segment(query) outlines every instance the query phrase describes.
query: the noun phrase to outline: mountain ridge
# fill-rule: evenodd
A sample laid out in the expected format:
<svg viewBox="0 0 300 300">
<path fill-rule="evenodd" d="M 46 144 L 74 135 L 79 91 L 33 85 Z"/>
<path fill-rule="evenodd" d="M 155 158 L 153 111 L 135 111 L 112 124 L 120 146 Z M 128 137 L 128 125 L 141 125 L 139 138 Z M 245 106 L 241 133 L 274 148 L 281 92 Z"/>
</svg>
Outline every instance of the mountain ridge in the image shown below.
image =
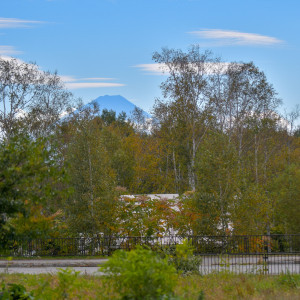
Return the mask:
<svg viewBox="0 0 300 300">
<path fill-rule="evenodd" d="M 140 108 L 139 107 L 124 97 L 120 95 L 103 95 L 105 96 L 100 96 L 83 106 L 86 107 L 90 106 L 95 103 L 99 106 L 100 114 L 104 109 L 111 110 L 112 110 L 116 112 L 116 116 L 123 112 L 127 113 L 126 114 L 128 118 L 136 107 Z M 150 114 L 143 110 L 142 111 L 146 118 L 151 118 Z"/>
</svg>

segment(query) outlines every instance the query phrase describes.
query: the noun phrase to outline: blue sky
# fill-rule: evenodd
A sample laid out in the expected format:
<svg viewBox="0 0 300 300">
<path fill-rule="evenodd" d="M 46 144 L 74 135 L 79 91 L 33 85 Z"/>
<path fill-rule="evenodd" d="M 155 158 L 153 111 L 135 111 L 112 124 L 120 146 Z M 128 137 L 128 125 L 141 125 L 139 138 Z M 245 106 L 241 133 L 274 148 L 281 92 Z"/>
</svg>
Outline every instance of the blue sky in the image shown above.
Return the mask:
<svg viewBox="0 0 300 300">
<path fill-rule="evenodd" d="M 154 51 L 158 51 L 163 47 L 186 49 L 192 44 L 199 44 L 204 49 L 209 49 L 226 61 L 252 61 L 266 73 L 268 79 L 274 86 L 287 109 L 291 110 L 300 100 L 299 86 L 300 82 L 300 0 L 294 0 L 175 0 L 84 0 L 0 0 L 0 55 L 16 57 L 27 62 L 36 62 L 42 70 L 58 71 L 75 96 L 82 97 L 84 103 L 106 94 L 113 95 L 120 94 L 147 111 L 151 110 L 155 98 L 161 95 L 159 85 L 165 78 L 156 72 L 151 58 Z"/>
</svg>

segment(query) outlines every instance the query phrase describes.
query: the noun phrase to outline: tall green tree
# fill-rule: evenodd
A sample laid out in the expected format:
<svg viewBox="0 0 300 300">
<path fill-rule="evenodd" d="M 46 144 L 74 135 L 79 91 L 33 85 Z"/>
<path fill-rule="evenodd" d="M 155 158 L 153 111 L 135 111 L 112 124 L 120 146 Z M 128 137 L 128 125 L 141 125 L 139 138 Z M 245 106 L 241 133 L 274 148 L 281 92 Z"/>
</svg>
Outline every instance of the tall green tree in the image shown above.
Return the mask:
<svg viewBox="0 0 300 300">
<path fill-rule="evenodd" d="M 235 148 L 229 141 L 229 137 L 223 132 L 215 130 L 211 130 L 208 134 L 198 150 L 196 164 L 197 183 L 196 192 L 193 197 L 194 203 L 203 216 L 198 221 L 198 234 L 216 234 L 218 233 L 225 234 L 230 226 L 231 220 L 230 213 L 234 204 L 237 195 L 239 191 L 238 164 L 237 152 Z"/>
<path fill-rule="evenodd" d="M 62 149 L 70 178 L 70 185 L 73 191 L 72 195 L 66 203 L 65 207 L 67 218 L 67 222 L 70 232 L 76 235 L 81 234 L 95 234 L 99 233 L 110 234 L 112 226 L 114 228 L 114 214 L 116 209 L 117 201 L 115 190 L 116 183 L 115 181 L 116 175 L 110 164 L 110 154 L 105 144 L 107 140 L 103 130 L 103 122 L 98 115 L 98 107 L 92 107 L 84 109 L 78 111 L 62 125 L 61 130 L 62 143 L 64 146 Z"/>
<path fill-rule="evenodd" d="M 170 151 L 172 155 L 174 175 L 176 182 L 175 186 L 178 186 L 178 182 L 186 179 L 187 183 L 184 188 L 188 187 L 194 191 L 196 187 L 196 176 L 195 172 L 196 154 L 201 143 L 204 138 L 209 125 L 208 108 L 209 98 L 207 97 L 208 81 L 208 76 L 212 71 L 212 67 L 217 60 L 213 58 L 211 53 L 207 51 L 202 54 L 198 46 L 192 46 L 187 53 L 180 50 L 169 49 L 165 48 L 160 52 L 154 53 L 153 60 L 161 65 L 162 69 L 168 74 L 167 80 L 161 84 L 161 89 L 165 100 L 157 100 L 154 107 L 154 115 L 158 123 L 160 130 L 163 131 L 170 141 Z"/>
<path fill-rule="evenodd" d="M 47 147 L 46 140 L 41 138 L 34 140 L 25 135 L 19 135 L 7 140 L 3 141 L 0 146 L 0 236 L 2 240 L 9 236 L 22 233 L 22 237 L 48 237 L 52 230 L 52 220 L 50 216 L 56 213 L 57 204 L 67 196 L 68 190 L 66 185 L 67 177 L 64 169 L 57 164 L 58 158 L 55 152 Z M 21 227 L 28 224 L 34 213 L 38 218 L 35 223 L 28 227 L 25 233 Z"/>
</svg>

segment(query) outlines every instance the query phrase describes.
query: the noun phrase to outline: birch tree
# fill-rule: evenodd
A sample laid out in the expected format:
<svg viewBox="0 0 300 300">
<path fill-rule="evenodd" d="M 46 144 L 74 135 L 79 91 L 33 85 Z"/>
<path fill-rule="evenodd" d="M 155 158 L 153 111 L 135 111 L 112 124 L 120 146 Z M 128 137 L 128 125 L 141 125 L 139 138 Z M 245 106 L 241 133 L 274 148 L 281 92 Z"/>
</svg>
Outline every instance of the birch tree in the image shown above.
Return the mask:
<svg viewBox="0 0 300 300">
<path fill-rule="evenodd" d="M 53 129 L 52 127 L 60 117 L 61 113 L 69 109 L 72 97 L 71 93 L 64 89 L 64 86 L 59 76 L 55 73 L 41 71 L 36 64 L 26 63 L 16 59 L 5 59 L 0 57 L 0 129 L 2 137 L 11 138 L 16 130 L 24 130 L 36 136 L 42 136 L 47 134 Z"/>
<path fill-rule="evenodd" d="M 192 46 L 186 54 L 180 50 L 169 49 L 165 48 L 160 53 L 156 52 L 153 56 L 154 61 L 161 65 L 162 70 L 167 73 L 168 77 L 166 81 L 161 84 L 162 93 L 165 100 L 157 100 L 154 107 L 154 115 L 161 125 L 168 123 L 168 130 L 171 136 L 174 134 L 183 138 L 177 139 L 177 144 L 183 146 L 187 156 L 186 164 L 188 181 L 191 189 L 195 191 L 196 185 L 195 161 L 198 148 L 206 133 L 209 123 L 207 118 L 208 100 L 208 76 L 212 71 L 212 67 L 217 61 L 208 50 L 202 54 L 198 46 Z M 178 178 L 178 169 L 176 163 L 175 146 L 173 146 L 173 161 L 175 178 Z"/>
</svg>

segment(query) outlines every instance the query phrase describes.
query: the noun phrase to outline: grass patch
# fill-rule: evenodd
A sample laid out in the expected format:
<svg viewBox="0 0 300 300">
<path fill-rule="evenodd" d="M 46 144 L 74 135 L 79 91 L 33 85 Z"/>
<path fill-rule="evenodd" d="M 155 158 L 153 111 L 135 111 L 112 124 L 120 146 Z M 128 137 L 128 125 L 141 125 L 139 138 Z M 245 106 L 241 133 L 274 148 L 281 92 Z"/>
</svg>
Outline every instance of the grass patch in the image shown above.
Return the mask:
<svg viewBox="0 0 300 300">
<path fill-rule="evenodd" d="M 198 275 L 182 276 L 178 279 L 175 289 L 175 299 L 240 299 L 299 299 L 300 287 L 300 275 L 283 274 L 276 276 L 242 274 L 238 275 L 227 273 L 220 273 L 202 276 Z M 45 274 L 41 275 L 13 274 L 0 274 L 0 282 L 6 284 L 11 283 L 23 285 L 30 293 L 31 290 L 38 299 L 120 299 L 118 292 L 113 289 L 113 285 L 108 285 L 104 277 L 98 276 L 93 276 L 81 275 L 69 269 L 68 269 L 56 275 Z"/>
</svg>

